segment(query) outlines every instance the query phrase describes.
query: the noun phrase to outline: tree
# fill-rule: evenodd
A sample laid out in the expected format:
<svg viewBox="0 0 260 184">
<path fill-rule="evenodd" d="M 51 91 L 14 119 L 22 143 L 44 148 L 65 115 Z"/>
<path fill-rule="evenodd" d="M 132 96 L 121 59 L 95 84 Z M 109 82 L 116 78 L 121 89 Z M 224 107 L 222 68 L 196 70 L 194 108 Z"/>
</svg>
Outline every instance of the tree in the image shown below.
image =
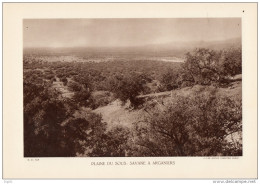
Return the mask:
<svg viewBox="0 0 260 184">
<path fill-rule="evenodd" d="M 110 79 L 109 83 L 111 92 L 115 93 L 115 97 L 118 98 L 124 103 L 125 103 L 128 99 L 135 108 L 140 102 L 140 98 L 139 100 L 137 97 L 144 89 L 144 85 L 145 81 L 140 75 L 133 73 L 126 75 L 116 76 Z"/>
<path fill-rule="evenodd" d="M 25 82 L 24 87 L 24 157 L 62 157 L 77 156 L 91 150 L 95 147 L 97 141 L 105 134 L 106 128 L 106 123 L 103 123 L 101 116 L 89 111 L 79 112 L 69 100 L 62 100 L 58 98 L 58 93 L 49 88 L 42 85 L 37 85 Z"/>
<path fill-rule="evenodd" d="M 60 129 L 60 125 L 67 117 L 66 109 L 62 102 L 58 98 L 58 93 L 47 88 L 41 85 L 38 85 L 25 83 L 24 88 L 24 156 L 28 157 L 55 156 L 59 156 L 61 153 L 59 148 L 60 144 L 59 138 L 61 134 Z"/>
<path fill-rule="evenodd" d="M 202 48 L 199 49 L 195 49 L 192 53 L 187 53 L 186 55 L 186 59 L 183 65 L 183 68 L 185 73 L 188 80 L 193 82 L 194 84 L 198 84 L 207 85 L 213 83 L 211 82 L 216 82 L 221 78 L 218 66 L 219 64 L 220 53 L 213 50 L 206 49 Z"/>
<path fill-rule="evenodd" d="M 183 82 L 188 81 L 194 84 L 208 85 L 213 84 L 217 84 L 228 83 L 232 80 L 228 77 L 243 73 L 242 72 L 242 61 L 241 48 L 225 50 L 223 51 L 217 51 L 201 48 L 200 49 L 196 49 L 192 52 L 186 54 L 186 58 L 184 64 L 182 65 L 183 69 L 181 79 Z"/>
<path fill-rule="evenodd" d="M 100 136 L 100 138 L 96 143 L 93 148 L 93 150 L 89 155 L 89 156 L 114 157 L 121 157 L 128 156 L 129 152 L 131 152 L 131 149 L 128 143 L 128 140 L 130 136 L 130 130 L 124 127 L 117 126 L 106 132 Z"/>
<path fill-rule="evenodd" d="M 91 95 L 90 91 L 85 89 L 81 89 L 80 91 L 76 91 L 73 96 L 73 100 L 80 106 L 86 106 L 91 105 L 92 100 L 91 97 L 90 99 Z"/>
<path fill-rule="evenodd" d="M 91 99 L 91 92 L 90 88 L 87 87 L 89 86 L 86 82 L 83 84 L 76 82 L 71 81 L 71 82 L 68 83 L 68 88 L 72 91 L 74 92 L 73 99 L 76 104 L 80 106 L 87 106 L 91 105 L 91 104 L 94 99 Z"/>
<path fill-rule="evenodd" d="M 92 83 L 90 79 L 89 74 L 85 73 L 81 73 L 80 75 L 76 76 L 74 76 L 74 80 L 78 83 L 84 88 L 90 90 L 92 90 L 93 86 L 92 88 Z"/>
<path fill-rule="evenodd" d="M 63 82 L 64 86 L 66 86 L 68 82 L 67 78 L 66 77 L 62 77 L 61 80 Z"/>
<path fill-rule="evenodd" d="M 242 72 L 242 57 L 241 48 L 232 48 L 228 50 L 227 50 L 222 53 L 221 61 L 220 62 L 220 70 L 222 74 L 223 75 L 228 76 L 232 76 L 243 73 Z"/>
<path fill-rule="evenodd" d="M 69 119 L 62 127 L 63 136 L 61 137 L 62 145 L 64 156 L 78 156 L 82 155 L 89 156 L 95 146 L 105 132 L 106 128 L 106 124 L 101 121 L 102 120 L 101 116 L 96 114 L 89 111 L 88 111 L 83 114 L 74 116 L 74 117 Z"/>
<path fill-rule="evenodd" d="M 71 91 L 76 92 L 82 90 L 82 87 L 79 83 L 71 81 L 68 83 L 68 87 L 70 91 L 71 89 Z"/>
<path fill-rule="evenodd" d="M 136 126 L 136 136 L 138 137 L 135 142 L 138 151 L 135 152 L 136 156 L 200 156 L 233 155 L 242 155 L 242 144 L 236 141 L 227 140 L 227 137 L 235 132 L 241 135 L 242 115 L 241 102 L 237 102 L 225 97 L 217 97 L 216 93 L 216 89 L 212 89 L 206 88 L 205 90 L 191 94 L 188 96 L 175 96 L 173 102 L 163 108 L 165 109 L 156 109 L 152 110 L 142 124 L 139 122 Z"/>
<path fill-rule="evenodd" d="M 168 70 L 164 75 L 163 73 L 161 80 L 160 78 L 160 82 L 165 92 L 166 91 L 167 91 L 175 89 L 178 87 L 178 77 L 179 77 L 178 73 L 173 71 L 174 70 Z"/>
</svg>

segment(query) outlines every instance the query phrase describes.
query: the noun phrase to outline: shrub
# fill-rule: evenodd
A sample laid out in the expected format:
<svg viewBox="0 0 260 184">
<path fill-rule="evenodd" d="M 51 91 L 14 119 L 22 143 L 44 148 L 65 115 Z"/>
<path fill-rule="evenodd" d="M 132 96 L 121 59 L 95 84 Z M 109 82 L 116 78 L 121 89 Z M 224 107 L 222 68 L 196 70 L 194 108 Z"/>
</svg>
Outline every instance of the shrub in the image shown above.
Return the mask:
<svg viewBox="0 0 260 184">
<path fill-rule="evenodd" d="M 220 62 L 220 70 L 222 74 L 222 75 L 227 76 L 232 76 L 243 73 L 242 72 L 242 56 L 241 49 L 238 49 L 232 48 L 228 50 L 227 50 L 222 53 L 222 57 Z"/>
<path fill-rule="evenodd" d="M 91 103 L 90 98 L 91 94 L 89 90 L 81 89 L 80 91 L 76 91 L 73 96 L 73 100 L 80 106 L 87 106 L 91 105 Z"/>
<path fill-rule="evenodd" d="M 81 115 L 71 103 L 65 100 L 61 101 L 58 97 L 58 94 L 51 89 L 40 85 L 39 86 L 29 83 L 25 83 L 24 90 L 24 157 L 60 157 L 77 156 L 80 154 L 85 154 L 86 151 L 93 150 L 98 140 L 105 134 L 106 128 L 106 124 L 101 121 L 102 120 L 101 116 L 88 111 L 83 112 Z"/>
<path fill-rule="evenodd" d="M 81 85 L 80 84 L 76 82 L 70 81 L 69 83 L 68 81 L 68 86 L 69 90 L 74 91 L 72 92 L 77 92 L 83 89 Z"/>
<path fill-rule="evenodd" d="M 101 136 L 99 140 L 96 143 L 94 147 L 92 152 L 88 155 L 90 156 L 115 157 L 121 157 L 128 156 L 128 154 L 131 149 L 128 143 L 128 141 L 130 133 L 129 129 L 124 127 L 118 126 L 116 126 Z"/>
<path fill-rule="evenodd" d="M 207 49 L 199 48 L 201 49 L 196 49 L 192 52 L 186 54 L 186 58 L 184 64 L 182 65 L 183 69 L 182 74 L 179 80 L 182 82 L 188 81 L 194 84 L 208 85 L 213 84 L 217 84 L 228 83 L 230 82 L 229 77 L 238 74 L 242 74 L 242 59 L 241 48 L 236 49 L 232 49 L 221 51 L 216 51 Z"/>
<path fill-rule="evenodd" d="M 188 97 L 180 96 L 175 96 L 173 101 L 165 107 L 165 110 L 158 109 L 154 109 L 143 123 L 138 123 L 136 126 L 136 134 L 138 138 L 135 143 L 138 150 L 135 156 L 206 156 L 229 155 L 242 155 L 242 145 L 238 146 L 237 142 L 231 142 L 227 140 L 227 136 L 235 132 L 241 133 L 242 117 L 242 106 L 241 102 L 236 102 L 228 98 L 222 97 L 217 97 L 216 93 L 216 89 L 205 88 L 204 90 L 196 92 Z"/>
<path fill-rule="evenodd" d="M 178 73 L 172 70 L 168 70 L 167 73 L 163 74 L 163 75 L 160 80 L 160 82 L 162 86 L 161 88 L 163 88 L 165 92 L 166 91 L 172 90 L 178 88 Z"/>
<path fill-rule="evenodd" d="M 130 75 L 118 76 L 111 78 L 109 82 L 110 88 L 110 90 L 114 93 L 116 98 L 118 98 L 124 103 L 128 100 L 130 100 L 131 104 L 131 105 L 135 107 L 139 105 L 140 100 L 136 97 L 144 90 L 144 81 L 143 81 L 141 76 L 137 74 L 133 73 Z"/>
<path fill-rule="evenodd" d="M 67 78 L 66 77 L 62 77 L 61 80 L 63 82 L 64 86 L 66 86 L 68 82 Z"/>
</svg>

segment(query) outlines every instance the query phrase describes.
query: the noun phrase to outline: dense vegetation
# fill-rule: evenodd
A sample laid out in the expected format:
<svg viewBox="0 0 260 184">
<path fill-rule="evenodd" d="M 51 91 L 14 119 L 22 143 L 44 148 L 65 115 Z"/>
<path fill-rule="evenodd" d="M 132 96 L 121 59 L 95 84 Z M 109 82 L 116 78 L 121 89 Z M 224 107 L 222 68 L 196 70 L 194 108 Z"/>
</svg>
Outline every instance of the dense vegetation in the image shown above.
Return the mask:
<svg viewBox="0 0 260 184">
<path fill-rule="evenodd" d="M 156 109 L 152 110 L 142 124 L 137 124 L 136 126 L 138 137 L 136 141 L 136 145 L 141 145 L 138 149 L 137 156 L 145 155 L 148 156 L 158 156 L 162 155 L 169 156 L 199 156 L 222 155 L 242 155 L 242 147 L 241 143 L 229 141 L 225 138 L 229 135 L 235 132 L 241 133 L 242 121 L 242 106 L 241 101 L 234 101 L 228 98 L 216 95 L 216 88 L 206 87 L 201 87 L 199 91 L 195 91 L 192 95 L 186 96 L 174 96 L 174 99 L 170 105 L 164 106 L 164 110 Z"/>
<path fill-rule="evenodd" d="M 242 143 L 228 138 L 235 133 L 242 134 L 242 99 L 235 99 L 224 95 L 219 95 L 219 89 L 230 86 L 235 80 L 234 76 L 242 73 L 242 60 L 241 49 L 233 49 L 221 51 L 217 51 L 206 49 L 197 49 L 186 55 L 184 63 L 176 63 L 137 59 L 129 60 L 118 60 L 107 62 L 46 62 L 28 57 L 24 57 L 24 155 L 32 157 L 48 156 L 185 156 L 234 155 L 242 155 Z M 107 123 L 102 120 L 102 116 L 92 111 L 97 108 L 113 102 L 117 98 L 124 104 L 129 101 L 132 110 L 141 109 L 146 113 L 134 124 L 132 129 L 119 126 L 108 129 Z M 174 90 L 180 90 L 186 87 L 199 86 L 199 90 L 193 91 L 187 96 L 175 95 L 168 99 L 169 103 L 162 102 L 155 104 L 145 101 L 142 95 Z"/>
</svg>

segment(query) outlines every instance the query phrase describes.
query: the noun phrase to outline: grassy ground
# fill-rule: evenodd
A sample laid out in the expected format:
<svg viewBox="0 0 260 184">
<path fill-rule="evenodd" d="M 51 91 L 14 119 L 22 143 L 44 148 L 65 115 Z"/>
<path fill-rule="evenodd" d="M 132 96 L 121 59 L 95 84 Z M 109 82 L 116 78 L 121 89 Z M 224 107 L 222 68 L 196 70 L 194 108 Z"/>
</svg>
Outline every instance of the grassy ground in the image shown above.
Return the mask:
<svg viewBox="0 0 260 184">
<path fill-rule="evenodd" d="M 133 123 L 140 120 L 147 113 L 144 108 L 145 107 L 155 108 L 156 105 L 159 109 L 161 103 L 165 104 L 170 103 L 175 100 L 172 98 L 176 95 L 184 96 L 188 96 L 193 93 L 203 91 L 206 87 L 204 86 L 196 85 L 192 87 L 188 87 L 176 90 L 164 92 L 138 96 L 147 100 L 142 107 L 138 109 L 134 110 L 129 108 L 127 104 L 123 105 L 121 103 L 119 100 L 116 100 L 106 106 L 100 107 L 93 111 L 102 115 L 104 121 L 108 123 L 108 127 L 111 128 L 114 126 L 119 125 L 125 126 L 131 128 Z M 239 100 L 242 99 L 242 85 L 241 81 L 233 82 L 230 87 L 226 88 L 218 88 L 216 95 L 220 97 L 221 96 L 227 96 L 235 100 Z"/>
</svg>

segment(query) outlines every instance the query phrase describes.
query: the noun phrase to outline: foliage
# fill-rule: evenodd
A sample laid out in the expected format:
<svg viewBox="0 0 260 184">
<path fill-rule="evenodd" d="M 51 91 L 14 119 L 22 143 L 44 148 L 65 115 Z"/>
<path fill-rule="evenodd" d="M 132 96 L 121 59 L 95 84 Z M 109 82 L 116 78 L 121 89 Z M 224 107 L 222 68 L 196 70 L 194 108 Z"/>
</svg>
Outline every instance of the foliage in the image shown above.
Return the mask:
<svg viewBox="0 0 260 184">
<path fill-rule="evenodd" d="M 241 144 L 228 141 L 227 136 L 235 132 L 241 132 L 242 117 L 241 102 L 235 102 L 228 98 L 220 97 L 216 98 L 216 91 L 207 88 L 202 92 L 196 93 L 190 97 L 176 96 L 173 98 L 175 99 L 170 105 L 166 106 L 164 111 L 158 110 L 153 110 L 143 124 L 136 124 L 136 133 L 138 138 L 136 143 L 138 150 L 135 152 L 136 156 L 206 156 L 229 155 L 242 155 L 242 148 Z"/>
<path fill-rule="evenodd" d="M 163 74 L 160 80 L 161 86 L 162 84 L 161 91 L 168 91 L 178 88 L 178 81 L 179 73 L 178 75 L 177 71 L 168 70 L 167 73 Z"/>
<path fill-rule="evenodd" d="M 86 81 L 84 84 L 83 84 L 76 82 L 70 81 L 68 84 L 69 91 L 70 90 L 74 92 L 73 99 L 73 101 L 79 106 L 90 106 L 93 99 L 91 99 L 91 93 L 90 88 L 87 88 L 87 86 L 89 86 Z"/>
<path fill-rule="evenodd" d="M 213 83 L 211 82 L 216 82 L 219 80 L 220 76 L 218 69 L 218 64 L 220 56 L 217 52 L 212 50 L 206 49 L 197 49 L 192 53 L 187 53 L 185 62 L 183 66 L 186 71 L 186 73 L 194 84 L 198 84 L 207 85 Z"/>
<path fill-rule="evenodd" d="M 32 157 L 37 156 L 59 156 L 61 153 L 58 148 L 60 143 L 59 140 L 60 130 L 59 132 L 60 123 L 65 120 L 67 116 L 65 107 L 61 101 L 57 100 L 58 94 L 45 88 L 44 87 L 26 83 L 24 86 L 24 156 L 28 156 Z"/>
<path fill-rule="evenodd" d="M 62 77 L 61 80 L 63 82 L 64 86 L 66 86 L 68 82 L 67 78 L 66 77 Z"/>
<path fill-rule="evenodd" d="M 129 100 L 134 107 L 138 105 L 139 105 L 140 101 L 137 97 L 144 89 L 144 83 L 145 81 L 142 76 L 134 73 L 130 74 L 132 75 L 124 75 L 118 76 L 111 78 L 109 82 L 110 88 L 110 89 L 114 94 L 115 92 L 115 97 L 118 98 L 124 103 L 128 100 Z"/>
<path fill-rule="evenodd" d="M 90 107 L 93 109 L 95 109 L 99 107 L 105 106 L 114 101 L 115 99 L 114 95 L 112 95 L 114 94 L 108 91 L 96 91 L 91 94 L 90 100 L 91 102 Z"/>
<path fill-rule="evenodd" d="M 106 130 L 106 124 L 101 121 L 102 120 L 101 116 L 96 114 L 89 111 L 85 111 L 81 112 L 80 111 L 75 114 L 73 118 L 70 118 L 62 128 L 62 129 L 64 133 L 62 138 L 65 151 L 65 153 L 69 153 L 73 156 L 79 156 L 82 154 L 88 156 L 92 151 L 95 148 L 96 144 L 100 139 L 105 132 Z"/>
<path fill-rule="evenodd" d="M 76 82 L 70 81 L 69 83 L 68 81 L 68 86 L 69 90 L 74 91 L 72 92 L 77 92 L 83 89 L 81 85 L 80 84 Z"/>
<path fill-rule="evenodd" d="M 241 49 L 237 49 L 231 48 L 231 49 L 224 51 L 223 51 L 221 60 L 220 65 L 220 70 L 222 74 L 222 75 L 227 76 L 232 76 L 243 73 L 242 72 L 242 56 Z"/>
<path fill-rule="evenodd" d="M 198 84 L 205 85 L 215 84 L 228 83 L 229 81 L 229 76 L 233 76 L 237 74 L 241 74 L 242 70 L 242 62 L 241 49 L 232 49 L 224 51 L 216 51 L 207 49 L 199 48 L 201 49 L 196 49 L 191 53 L 186 53 L 186 59 L 183 65 L 182 64 L 183 69 L 182 76 L 182 81 L 188 81 L 194 84 Z"/>
<path fill-rule="evenodd" d="M 24 59 L 24 156 L 28 157 L 71 156 L 104 156 L 108 157 L 135 156 L 193 156 L 242 155 L 242 142 L 232 140 L 234 134 L 241 136 L 242 127 L 242 104 L 241 99 L 236 101 L 230 98 L 217 95 L 217 89 L 210 87 L 211 85 L 218 86 L 232 82 L 232 77 L 242 72 L 242 56 L 241 49 L 232 49 L 220 51 L 205 49 L 197 49 L 187 54 L 183 64 L 141 59 L 142 60 L 116 60 L 109 62 L 45 62 L 34 59 Z M 158 103 L 150 106 L 150 110 L 136 123 L 133 129 L 118 126 L 108 129 L 107 123 L 103 122 L 102 117 L 83 107 L 94 109 L 108 104 L 117 98 L 125 103 L 129 100 L 134 108 L 144 102 L 137 96 L 154 92 L 167 91 L 189 86 L 197 85 L 209 86 L 187 96 L 173 96 L 171 103 L 161 104 L 162 108 L 158 108 Z M 73 92 L 73 97 L 64 98 L 52 82 L 58 78 L 63 82 L 65 91 Z"/>
<path fill-rule="evenodd" d="M 24 87 L 24 157 L 44 157 L 75 156 L 80 153 L 85 152 L 85 146 L 93 147 L 96 139 L 98 139 L 100 135 L 104 133 L 106 129 L 106 125 L 101 122 L 101 116 L 90 112 L 84 113 L 84 118 L 77 115 L 73 115 L 73 113 L 76 109 L 71 102 L 61 101 L 58 96 L 59 94 L 51 89 L 41 85 L 37 85 L 25 82 Z"/>
<path fill-rule="evenodd" d="M 86 90 L 87 89 L 83 89 L 79 91 L 77 91 L 75 92 L 73 98 L 74 102 L 75 102 L 80 106 L 88 106 L 90 103 L 90 99 L 91 95 L 90 91 Z"/>
<path fill-rule="evenodd" d="M 101 62 L 97 63 L 91 62 L 46 62 L 38 61 L 34 58 L 25 58 L 24 67 L 27 70 L 33 70 L 33 72 L 37 72 L 38 78 L 43 78 L 39 75 L 44 75 L 46 74 L 51 75 L 48 79 L 54 79 L 54 76 L 61 79 L 64 78 L 70 78 L 70 82 L 76 82 L 81 85 L 85 88 L 90 88 L 90 91 L 97 91 L 104 90 L 106 91 L 110 89 L 109 83 L 110 79 L 120 75 L 131 75 L 134 73 L 142 75 L 144 80 L 149 83 L 155 80 L 159 81 L 165 73 L 169 70 L 175 71 L 176 69 L 180 68 L 180 63 L 158 61 L 154 60 L 142 59 L 129 59 L 115 60 L 108 62 Z M 43 69 L 43 67 L 47 69 L 52 72 L 41 72 L 37 69 Z M 147 88 L 145 91 L 149 91 Z"/>
<path fill-rule="evenodd" d="M 127 156 L 129 149 L 130 151 L 130 146 L 128 145 L 128 141 L 130 133 L 130 131 L 126 128 L 118 126 L 116 126 L 106 133 L 101 136 L 99 142 L 98 140 L 94 146 L 93 150 L 89 155 L 89 156 L 108 157 L 122 157 Z"/>
</svg>

